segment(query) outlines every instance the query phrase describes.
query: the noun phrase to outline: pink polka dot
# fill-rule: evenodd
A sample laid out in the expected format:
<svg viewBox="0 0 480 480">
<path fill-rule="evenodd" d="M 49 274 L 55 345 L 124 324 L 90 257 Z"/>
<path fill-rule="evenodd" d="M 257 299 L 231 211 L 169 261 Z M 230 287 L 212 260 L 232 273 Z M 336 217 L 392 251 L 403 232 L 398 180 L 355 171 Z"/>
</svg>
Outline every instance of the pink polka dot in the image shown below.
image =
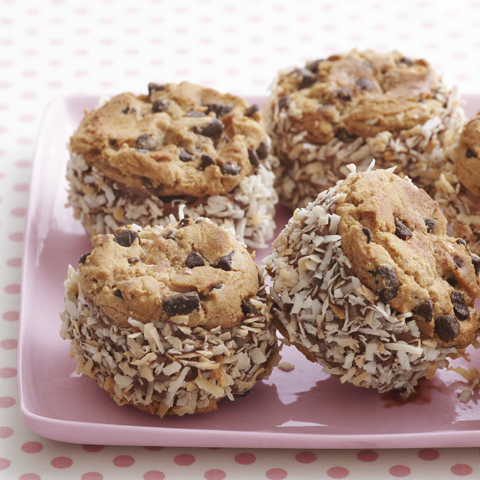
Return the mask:
<svg viewBox="0 0 480 480">
<path fill-rule="evenodd" d="M 132 466 L 135 462 L 134 458 L 128 455 L 122 455 L 115 457 L 113 460 L 114 465 L 118 467 L 128 467 Z"/>
<path fill-rule="evenodd" d="M 206 472 L 205 472 L 204 476 L 206 480 L 224 480 L 226 477 L 225 471 L 217 469 L 213 469 Z"/>
<path fill-rule="evenodd" d="M 327 474 L 330 478 L 337 479 L 341 479 L 345 478 L 349 475 L 349 471 L 346 468 L 342 467 L 333 467 L 327 470 Z"/>
<path fill-rule="evenodd" d="M 17 348 L 18 342 L 16 339 L 6 339 L 0 342 L 0 348 L 2 348 L 8 350 L 12 350 Z"/>
<path fill-rule="evenodd" d="M 7 285 L 4 289 L 5 292 L 11 294 L 18 294 L 20 291 L 20 285 L 18 284 L 9 284 L 11 285 Z"/>
<path fill-rule="evenodd" d="M 19 242 L 23 241 L 23 232 L 14 232 L 9 235 L 9 239 L 13 241 L 19 241 Z"/>
<path fill-rule="evenodd" d="M 266 473 L 266 477 L 270 480 L 282 480 L 286 478 L 288 473 L 284 470 L 280 468 L 274 468 L 269 470 Z"/>
<path fill-rule="evenodd" d="M 4 313 L 3 312 L 2 318 L 7 321 L 18 321 L 19 319 L 19 312 L 15 311 L 8 311 Z M 8 263 L 8 262 L 6 263 L 10 265 L 8 266 L 14 266 Z M 13 260 L 15 259 L 10 259 Z"/>
<path fill-rule="evenodd" d="M 175 457 L 174 460 L 175 463 L 180 466 L 188 466 L 194 463 L 195 462 L 195 458 L 193 455 L 189 454 L 180 454 Z"/>
<path fill-rule="evenodd" d="M 13 430 L 9 427 L 0 427 L 0 438 L 7 438 L 13 435 Z"/>
<path fill-rule="evenodd" d="M 0 369 L 0 378 L 2 378 L 6 379 L 15 377 L 17 374 L 17 370 L 13 368 L 7 367 L 5 368 Z"/>
<path fill-rule="evenodd" d="M 29 185 L 27 184 L 18 184 L 14 186 L 14 190 L 17 192 L 25 192 L 29 190 Z"/>
<path fill-rule="evenodd" d="M 23 452 L 28 453 L 36 453 L 40 452 L 43 448 L 43 446 L 40 442 L 30 441 L 32 442 L 27 442 L 23 444 L 21 448 Z"/>
<path fill-rule="evenodd" d="M 97 472 L 87 472 L 81 476 L 81 480 L 103 480 L 103 475 Z"/>
<path fill-rule="evenodd" d="M 24 474 L 19 477 L 19 480 L 41 480 L 41 478 L 39 475 L 32 473 L 26 473 L 28 474 Z"/>
<path fill-rule="evenodd" d="M 62 86 L 62 82 L 58 81 L 54 80 L 56 81 L 51 81 L 47 83 L 47 86 L 50 88 L 58 88 Z"/>
<path fill-rule="evenodd" d="M 17 142 L 22 145 L 29 145 L 33 143 L 34 142 L 33 138 L 27 137 L 21 137 L 17 139 Z"/>
<path fill-rule="evenodd" d="M 23 122 L 29 122 L 34 120 L 35 118 L 35 116 L 31 115 L 21 115 L 20 117 L 19 115 L 19 120 Z"/>
<path fill-rule="evenodd" d="M 296 460 L 300 463 L 304 464 L 313 463 L 317 458 L 317 457 L 314 453 L 310 452 L 299 452 L 295 457 Z"/>
<path fill-rule="evenodd" d="M 11 212 L 12 215 L 16 217 L 24 217 L 27 212 L 27 209 L 25 208 L 14 208 Z"/>
<path fill-rule="evenodd" d="M 389 473 L 394 477 L 405 477 L 409 475 L 410 475 L 411 471 L 409 467 L 402 465 L 397 465 L 395 466 L 394 466 L 389 469 Z"/>
<path fill-rule="evenodd" d="M 158 451 L 163 449 L 165 447 L 161 446 L 145 446 L 144 448 L 150 451 Z"/>
<path fill-rule="evenodd" d="M 8 468 L 9 467 L 11 463 L 10 460 L 9 460 L 5 458 L 0 458 L 0 470 L 4 470 Z"/>
<path fill-rule="evenodd" d="M 248 465 L 253 464 L 256 460 L 256 456 L 250 453 L 240 453 L 235 456 L 235 462 L 242 465 Z"/>
<path fill-rule="evenodd" d="M 162 472 L 158 471 L 153 471 L 153 470 L 144 474 L 143 479 L 146 480 L 162 480 L 166 477 L 165 476 Z"/>
<path fill-rule="evenodd" d="M 16 162 L 15 165 L 20 168 L 31 168 L 32 162 L 27 160 L 20 160 Z"/>
<path fill-rule="evenodd" d="M 430 461 L 432 461 L 438 459 L 440 455 L 438 451 L 434 449 L 422 449 L 422 450 L 418 452 L 418 457 L 423 460 Z"/>
<path fill-rule="evenodd" d="M 56 457 L 50 462 L 53 467 L 59 469 L 65 469 L 71 467 L 73 463 L 73 460 L 68 457 Z"/>
<path fill-rule="evenodd" d="M 372 462 L 378 459 L 378 453 L 374 451 L 370 450 L 364 450 L 357 453 L 357 459 L 363 462 Z"/>
<path fill-rule="evenodd" d="M 3 396 L 5 397 L 0 397 L 0 408 L 9 408 L 15 405 L 16 401 L 13 397 Z"/>
<path fill-rule="evenodd" d="M 451 467 L 451 471 L 454 475 L 461 476 L 466 476 L 470 475 L 473 471 L 471 467 L 469 465 L 463 464 L 457 464 Z"/>
<path fill-rule="evenodd" d="M 98 452 L 104 449 L 104 446 L 102 445 L 83 445 L 83 449 L 87 452 L 94 453 L 94 452 Z"/>
<path fill-rule="evenodd" d="M 7 260 L 7 265 L 11 267 L 20 267 L 21 265 L 21 258 L 12 258 Z M 5 312 L 8 313 L 17 313 L 17 320 L 18 318 L 18 313 L 16 312 Z"/>
</svg>

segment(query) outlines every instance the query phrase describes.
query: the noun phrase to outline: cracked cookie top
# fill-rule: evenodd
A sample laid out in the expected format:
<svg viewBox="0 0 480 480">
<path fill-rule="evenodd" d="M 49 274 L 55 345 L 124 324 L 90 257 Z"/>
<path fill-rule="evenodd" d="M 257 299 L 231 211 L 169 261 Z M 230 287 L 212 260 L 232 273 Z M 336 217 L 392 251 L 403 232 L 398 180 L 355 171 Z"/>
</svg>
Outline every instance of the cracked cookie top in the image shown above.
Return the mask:
<svg viewBox="0 0 480 480">
<path fill-rule="evenodd" d="M 397 311 L 402 313 L 411 312 L 422 333 L 435 339 L 443 346 L 465 347 L 477 337 L 480 326 L 480 315 L 474 308 L 474 303 L 480 292 L 480 258 L 471 254 L 464 240 L 446 236 L 446 220 L 439 210 L 437 203 L 411 183 L 387 171 L 378 170 L 349 175 L 339 188 L 338 193 L 342 195 L 335 208 L 335 212 L 340 218 L 338 230 L 341 237 L 342 248 L 361 282 Z"/>
<path fill-rule="evenodd" d="M 128 317 L 144 322 L 171 320 L 179 324 L 194 327 L 214 328 L 218 326 L 226 328 L 239 324 L 247 314 L 256 313 L 256 307 L 249 301 L 256 296 L 259 288 L 258 269 L 251 255 L 229 232 L 205 218 L 195 220 L 185 219 L 165 227 L 147 227 L 141 230 L 131 227 L 117 230 L 116 235 L 97 235 L 93 240 L 93 250 L 81 257 L 79 263 L 80 289 L 87 301 L 98 307 L 119 326 L 128 327 Z"/>
<path fill-rule="evenodd" d="M 455 171 L 460 181 L 469 192 L 480 198 L 480 111 L 475 116 L 470 119 L 463 131 L 455 153 Z"/>
<path fill-rule="evenodd" d="M 71 139 L 70 146 L 72 151 L 83 156 L 88 165 L 97 167 L 109 178 L 140 190 L 147 194 L 159 196 L 189 195 L 197 197 L 230 192 L 247 176 L 253 173 L 261 161 L 268 157 L 268 138 L 261 123 L 261 118 L 256 105 L 250 106 L 241 98 L 228 94 L 222 94 L 210 89 L 184 82 L 180 84 L 149 84 L 149 95 L 120 94 L 101 107 L 87 114 Z"/>
<path fill-rule="evenodd" d="M 281 74 L 273 94 L 279 109 L 286 109 L 291 117 L 295 117 L 307 132 L 306 140 L 315 143 L 328 143 L 334 136 L 345 142 L 352 142 L 358 137 L 373 137 L 384 131 L 395 133 L 424 123 L 438 112 L 446 107 L 446 90 L 439 77 L 424 59 L 409 59 L 398 52 L 386 53 L 378 53 L 371 51 L 359 52 L 355 50 L 345 54 L 333 55 L 328 58 L 307 63 L 305 67 Z"/>
</svg>

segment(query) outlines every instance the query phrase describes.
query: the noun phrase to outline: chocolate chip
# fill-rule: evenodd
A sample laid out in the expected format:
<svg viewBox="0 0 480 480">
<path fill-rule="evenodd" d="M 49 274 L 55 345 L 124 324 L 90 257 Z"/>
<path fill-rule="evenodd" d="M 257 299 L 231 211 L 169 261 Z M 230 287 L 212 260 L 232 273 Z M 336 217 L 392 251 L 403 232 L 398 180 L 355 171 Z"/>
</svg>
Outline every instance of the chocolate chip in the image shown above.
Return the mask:
<svg viewBox="0 0 480 480">
<path fill-rule="evenodd" d="M 165 237 L 165 239 L 169 239 L 174 240 L 176 239 L 176 234 L 175 230 L 170 230 L 172 231 L 169 231 Z"/>
<path fill-rule="evenodd" d="M 211 119 L 211 121 L 200 129 L 194 128 L 195 133 L 199 133 L 201 135 L 211 138 L 217 138 L 221 136 L 223 132 L 223 124 L 220 120 L 216 119 Z"/>
<path fill-rule="evenodd" d="M 163 187 L 162 183 L 157 186 L 153 184 L 152 180 L 147 177 L 141 177 L 141 179 L 142 183 L 146 190 L 147 190 L 151 193 L 156 196 L 160 196 Z"/>
<path fill-rule="evenodd" d="M 362 227 L 362 232 L 366 235 L 367 239 L 367 244 L 369 244 L 371 240 L 372 237 L 370 229 L 369 229 L 366 227 Z"/>
<path fill-rule="evenodd" d="M 451 277 L 446 280 L 449 285 L 455 288 L 456 286 L 457 288 L 458 283 L 455 277 Z"/>
<path fill-rule="evenodd" d="M 476 153 L 471 149 L 469 147 L 466 152 L 466 157 L 469 158 L 477 157 Z"/>
<path fill-rule="evenodd" d="M 404 223 L 399 220 L 396 220 L 395 223 L 396 228 L 395 233 L 395 235 L 399 238 L 403 240 L 407 240 L 408 238 L 412 237 L 413 233 L 412 232 Z"/>
<path fill-rule="evenodd" d="M 424 220 L 424 222 L 427 228 L 427 233 L 430 233 L 434 231 L 435 225 L 435 220 L 432 218 L 425 217 Z"/>
<path fill-rule="evenodd" d="M 460 331 L 460 325 L 458 320 L 455 316 L 451 315 L 443 315 L 445 316 L 440 316 L 435 319 L 435 330 L 438 336 L 442 341 L 447 342 L 452 341 L 456 339 Z"/>
<path fill-rule="evenodd" d="M 469 310 L 466 303 L 462 292 L 454 290 L 451 294 L 451 300 L 455 316 L 460 320 L 464 320 L 468 319 L 469 314 Z"/>
<path fill-rule="evenodd" d="M 187 218 L 182 218 L 178 223 L 178 227 L 176 228 L 184 228 L 190 225 L 189 219 Z"/>
<path fill-rule="evenodd" d="M 200 111 L 191 111 L 187 113 L 187 116 L 190 117 L 194 118 L 198 118 L 206 116 L 206 114 L 204 112 Z"/>
<path fill-rule="evenodd" d="M 320 59 L 307 63 L 306 68 L 314 74 L 318 72 L 318 65 L 325 60 L 321 59 Z"/>
<path fill-rule="evenodd" d="M 341 141 L 345 143 L 352 143 L 357 137 L 356 135 L 350 132 L 349 132 L 344 128 L 339 128 L 337 131 L 335 136 Z"/>
<path fill-rule="evenodd" d="M 477 277 L 480 271 L 480 257 L 476 256 L 477 255 L 472 255 L 472 263 L 474 267 L 475 271 L 475 274 Z"/>
<path fill-rule="evenodd" d="M 307 88 L 314 84 L 317 80 L 317 76 L 308 69 L 300 69 L 295 72 L 302 77 L 302 79 L 298 87 L 298 89 L 302 89 Z"/>
<path fill-rule="evenodd" d="M 199 296 L 197 292 L 189 292 L 171 296 L 164 299 L 162 301 L 163 308 L 168 317 L 172 317 L 178 315 L 185 315 L 189 314 L 198 309 L 200 305 L 200 301 Z"/>
<path fill-rule="evenodd" d="M 254 169 L 258 167 L 259 165 L 259 159 L 257 153 L 251 148 L 248 149 L 248 154 L 249 160 L 251 164 Z"/>
<path fill-rule="evenodd" d="M 153 94 L 154 92 L 159 91 L 165 90 L 167 87 L 167 85 L 162 85 L 154 83 L 150 83 L 149 82 L 148 87 L 149 96 Z"/>
<path fill-rule="evenodd" d="M 351 101 L 352 97 L 351 96 L 351 90 L 347 87 L 345 88 L 343 88 L 335 90 L 334 91 L 333 93 L 335 94 L 337 98 L 343 101 Z"/>
<path fill-rule="evenodd" d="M 237 175 L 241 172 L 242 168 L 241 166 L 237 166 L 229 164 L 220 164 L 220 169 L 223 174 L 226 175 L 236 176 Z"/>
<path fill-rule="evenodd" d="M 180 149 L 179 158 L 182 162 L 187 162 L 191 161 L 192 157 L 192 155 L 186 151 L 182 149 Z"/>
<path fill-rule="evenodd" d="M 140 260 L 139 258 L 135 257 L 131 257 L 127 259 L 129 264 L 134 264 L 139 262 Z"/>
<path fill-rule="evenodd" d="M 255 104 L 246 109 L 244 113 L 244 114 L 246 117 L 250 117 L 256 113 L 259 109 L 258 105 Z"/>
<path fill-rule="evenodd" d="M 85 264 L 86 262 L 87 257 L 92 253 L 90 252 L 83 254 L 80 258 L 78 263 L 81 264 Z"/>
<path fill-rule="evenodd" d="M 408 66 L 414 65 L 413 64 L 413 62 L 409 59 L 410 58 L 404 57 L 399 60 L 398 59 L 398 64 L 404 64 Z"/>
<path fill-rule="evenodd" d="M 225 105 L 217 103 L 212 103 L 214 104 L 208 104 L 206 105 L 207 109 L 207 113 L 214 112 L 217 118 L 220 118 L 224 116 L 230 112 L 233 108 L 233 107 L 229 105 Z"/>
<path fill-rule="evenodd" d="M 397 295 L 400 287 L 398 279 L 394 270 L 390 265 L 382 265 L 372 272 L 371 272 L 374 280 L 377 285 L 378 289 L 378 293 L 381 300 L 385 303 L 395 298 Z"/>
<path fill-rule="evenodd" d="M 163 112 L 169 109 L 169 102 L 160 98 L 155 100 L 152 106 L 152 112 L 154 113 Z"/>
<path fill-rule="evenodd" d="M 201 224 L 203 223 L 203 219 L 201 218 L 197 218 L 199 219 L 195 220 L 195 224 Z"/>
<path fill-rule="evenodd" d="M 136 143 L 137 148 L 145 150 L 152 151 L 156 149 L 157 145 L 157 143 L 155 139 L 151 136 L 147 134 L 143 134 L 137 138 Z"/>
<path fill-rule="evenodd" d="M 466 247 L 467 247 L 467 244 L 464 240 L 460 238 L 459 237 L 456 241 L 457 244 L 460 244 Z"/>
<path fill-rule="evenodd" d="M 232 269 L 232 258 L 234 254 L 233 252 L 229 254 L 221 257 L 216 260 L 211 266 L 214 268 L 219 268 L 226 271 L 231 271 Z"/>
<path fill-rule="evenodd" d="M 260 160 L 266 159 L 268 155 L 268 150 L 266 142 L 262 141 L 256 151 L 259 161 Z"/>
<path fill-rule="evenodd" d="M 109 141 L 109 145 L 111 146 L 115 146 L 117 142 L 117 140 L 115 139 L 110 139 Z"/>
<path fill-rule="evenodd" d="M 115 235 L 114 240 L 116 243 L 123 247 L 130 247 L 134 242 L 137 238 L 140 245 L 140 238 L 137 232 L 136 232 L 132 230 L 123 229 L 125 230 L 121 230 Z"/>
<path fill-rule="evenodd" d="M 461 257 L 457 255 L 454 255 L 453 258 L 455 266 L 455 268 L 461 268 L 464 264 L 464 259 Z"/>
<path fill-rule="evenodd" d="M 220 282 L 216 284 L 211 288 L 215 289 L 219 289 L 223 288 L 224 284 Z"/>
<path fill-rule="evenodd" d="M 129 112 L 129 108 L 128 106 L 123 109 L 121 111 L 122 114 L 127 114 Z"/>
<path fill-rule="evenodd" d="M 191 252 L 187 257 L 185 264 L 188 268 L 192 269 L 196 267 L 203 266 L 205 265 L 205 261 L 201 255 L 195 252 Z"/>
<path fill-rule="evenodd" d="M 421 317 L 427 322 L 431 322 L 433 318 L 433 302 L 430 300 L 426 300 L 421 303 L 416 307 L 412 310 L 412 313 Z"/>
<path fill-rule="evenodd" d="M 243 314 L 246 315 L 254 315 L 258 313 L 258 311 L 256 307 L 252 304 L 250 299 L 246 298 L 247 299 L 242 300 L 241 306 Z"/>
<path fill-rule="evenodd" d="M 134 107 L 133 106 L 130 110 L 131 115 L 132 114 L 136 114 L 137 112 L 136 108 Z"/>
<path fill-rule="evenodd" d="M 373 83 L 373 82 L 366 78 L 360 78 L 355 81 L 355 85 L 361 90 L 367 90 L 374 89 L 375 87 Z"/>
<path fill-rule="evenodd" d="M 119 297 L 123 299 L 122 293 L 120 289 L 119 291 L 118 287 L 115 291 L 114 295 L 117 297 Z"/>
<path fill-rule="evenodd" d="M 199 167 L 198 166 L 198 170 L 205 170 L 208 166 L 217 164 L 216 163 L 215 161 L 211 156 L 204 154 L 201 157 L 201 163 Z"/>
<path fill-rule="evenodd" d="M 289 107 L 290 102 L 290 98 L 287 96 L 282 96 L 278 101 L 278 107 L 281 109 L 288 109 Z"/>
</svg>

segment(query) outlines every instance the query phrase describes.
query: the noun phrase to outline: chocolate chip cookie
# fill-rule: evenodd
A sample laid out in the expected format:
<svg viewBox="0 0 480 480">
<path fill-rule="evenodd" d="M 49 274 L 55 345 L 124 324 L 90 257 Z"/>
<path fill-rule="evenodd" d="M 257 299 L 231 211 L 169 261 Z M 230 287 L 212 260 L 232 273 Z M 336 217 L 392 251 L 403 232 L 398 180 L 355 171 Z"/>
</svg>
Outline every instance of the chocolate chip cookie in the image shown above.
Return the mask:
<svg viewBox="0 0 480 480">
<path fill-rule="evenodd" d="M 280 332 L 310 360 L 322 364 L 324 371 L 356 386 L 371 387 L 383 392 L 399 388 L 407 396 L 413 392 L 420 377 L 432 378 L 437 368 L 448 367 L 448 356 L 461 352 L 477 335 L 480 328 L 478 312 L 474 310 L 473 303 L 480 290 L 480 258 L 470 254 L 465 242 L 447 236 L 445 232 L 446 221 L 431 198 L 408 181 L 384 170 L 357 173 L 351 164 L 352 173 L 342 182 L 319 195 L 315 201 L 295 211 L 293 217 L 274 243 L 273 253 L 263 261 L 272 280 L 273 319 Z"/>
<path fill-rule="evenodd" d="M 480 255 L 480 126 L 480 111 L 469 120 L 463 131 L 456 149 L 447 159 L 442 169 L 442 173 L 435 185 L 435 191 L 434 198 L 439 204 L 453 230 L 453 234 L 467 241 L 472 252 Z"/>
<path fill-rule="evenodd" d="M 218 400 L 246 394 L 256 381 L 268 377 L 278 357 L 278 346 L 267 303 L 263 281 L 250 254 L 229 232 L 205 218 L 183 219 L 166 227 L 130 227 L 118 230 L 115 234 L 98 235 L 93 240 L 93 249 L 80 258 L 77 273 L 71 266 L 65 286 L 65 310 L 62 314 L 61 337 L 72 340 L 72 348 L 78 363 L 78 371 L 92 377 L 120 405 L 127 403 L 155 415 L 180 415 L 216 411 Z"/>
<path fill-rule="evenodd" d="M 257 247 L 273 236 L 274 207 L 277 200 L 273 187 L 273 175 L 270 165 L 276 161 L 270 154 L 269 140 L 256 105 L 250 106 L 241 98 L 184 82 L 180 84 L 149 84 L 149 95 L 120 94 L 86 115 L 70 142 L 71 156 L 67 176 L 70 182 L 69 202 L 91 236 L 100 233 L 113 233 L 116 228 L 133 222 L 140 225 L 169 223 L 169 214 L 177 215 L 179 205 L 186 205 L 185 213 L 193 218 L 208 216 L 218 223 L 237 227 L 241 239 Z"/>
<path fill-rule="evenodd" d="M 333 185 L 348 174 L 346 165 L 353 162 L 361 172 L 365 170 L 373 158 L 383 168 L 397 166 L 397 173 L 411 177 L 416 184 L 428 191 L 432 191 L 433 182 L 437 179 L 447 151 L 452 148 L 464 122 L 463 110 L 459 106 L 456 89 L 449 91 L 425 60 L 409 58 L 398 52 L 386 53 L 353 51 L 310 62 L 303 67 L 280 73 L 265 111 L 267 127 L 281 165 L 276 171 L 276 185 L 283 203 L 293 208 L 304 206 L 315 199 L 320 191 Z"/>
</svg>

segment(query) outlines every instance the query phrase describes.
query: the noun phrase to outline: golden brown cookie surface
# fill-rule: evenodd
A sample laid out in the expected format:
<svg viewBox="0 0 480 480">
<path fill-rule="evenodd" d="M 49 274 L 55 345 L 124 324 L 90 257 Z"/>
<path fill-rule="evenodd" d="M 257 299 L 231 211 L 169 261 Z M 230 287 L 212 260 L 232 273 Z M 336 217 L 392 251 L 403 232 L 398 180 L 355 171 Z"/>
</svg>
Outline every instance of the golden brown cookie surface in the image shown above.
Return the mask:
<svg viewBox="0 0 480 480">
<path fill-rule="evenodd" d="M 172 320 L 180 325 L 229 328 L 241 322 L 248 308 L 250 298 L 254 298 L 259 288 L 257 267 L 248 251 L 227 232 L 206 219 L 193 220 L 185 218 L 173 226 L 146 228 L 138 233 L 130 229 L 118 230 L 116 235 L 99 235 L 94 238 L 92 252 L 81 257 L 79 268 L 81 290 L 87 300 L 101 309 L 119 326 L 127 327 L 129 316 L 143 322 Z"/>
<path fill-rule="evenodd" d="M 398 52 L 386 53 L 378 53 L 370 51 L 360 52 L 354 51 L 341 55 L 334 55 L 324 60 L 317 60 L 280 78 L 277 88 L 277 95 L 284 95 L 279 101 L 279 108 L 289 108 L 289 104 L 294 104 L 296 109 L 304 114 L 297 119 L 308 132 L 307 140 L 316 143 L 326 143 L 335 137 L 347 142 L 352 142 L 358 137 L 372 137 L 385 130 L 393 133 L 411 128 L 418 124 L 422 124 L 434 115 L 436 110 L 443 108 L 443 99 L 436 95 L 440 82 L 439 78 L 426 61 L 421 59 L 415 60 L 408 59 Z"/>
<path fill-rule="evenodd" d="M 473 307 L 480 290 L 479 280 L 480 258 L 471 255 L 464 241 L 446 236 L 446 221 L 435 202 L 423 191 L 393 174 L 385 171 L 376 171 L 360 174 L 350 175 L 339 188 L 339 193 L 344 195 L 343 200 L 338 203 L 335 213 L 340 216 L 339 233 L 342 238 L 342 248 L 351 263 L 353 271 L 367 287 L 379 295 L 381 300 L 400 312 L 412 312 L 421 331 L 439 342 L 442 346 L 466 346 L 477 336 L 480 326 L 478 313 Z"/>
<path fill-rule="evenodd" d="M 480 112 L 470 120 L 463 131 L 456 151 L 455 160 L 455 171 L 461 183 L 467 188 L 469 192 L 480 198 Z"/>
<path fill-rule="evenodd" d="M 155 196 L 190 195 L 198 197 L 229 192 L 239 185 L 242 179 L 252 173 L 261 161 L 267 157 L 267 135 L 259 122 L 261 118 L 255 106 L 250 107 L 245 101 L 232 95 L 219 93 L 210 89 L 184 82 L 180 84 L 149 85 L 149 95 L 136 96 L 129 93 L 118 95 L 98 109 L 87 114 L 70 142 L 72 151 L 83 156 L 88 165 L 96 167 L 113 180 Z"/>
</svg>

